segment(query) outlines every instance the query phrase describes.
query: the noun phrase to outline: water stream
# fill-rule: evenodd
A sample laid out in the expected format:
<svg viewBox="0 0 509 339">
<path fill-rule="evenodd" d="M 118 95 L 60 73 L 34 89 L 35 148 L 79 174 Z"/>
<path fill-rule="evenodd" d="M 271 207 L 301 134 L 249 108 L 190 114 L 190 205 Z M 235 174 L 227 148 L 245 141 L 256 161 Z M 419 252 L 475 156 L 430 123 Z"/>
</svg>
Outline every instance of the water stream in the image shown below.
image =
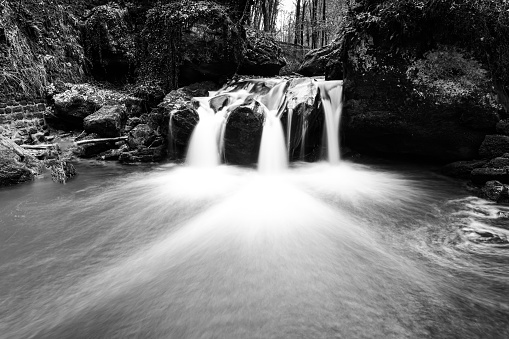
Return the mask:
<svg viewBox="0 0 509 339">
<path fill-rule="evenodd" d="M 0 338 L 430 338 L 509 338 L 509 208 L 472 197 L 460 183 L 444 178 L 430 168 L 388 163 L 355 163 L 339 160 L 339 125 L 341 88 L 339 83 L 318 83 L 324 110 L 334 127 L 328 131 L 328 162 L 289 164 L 280 113 L 288 99 L 282 95 L 289 84 L 280 82 L 256 97 L 257 81 L 238 88 L 220 91 L 207 98 L 198 99 L 200 120 L 194 132 L 185 165 L 124 167 L 105 163 L 77 163 L 79 175 L 65 185 L 54 184 L 48 176 L 27 184 L 0 190 Z M 250 96 L 262 105 L 265 118 L 258 169 L 220 165 L 221 134 L 228 114 Z M 486 234 L 497 234 L 499 241 L 487 241 Z"/>
</svg>

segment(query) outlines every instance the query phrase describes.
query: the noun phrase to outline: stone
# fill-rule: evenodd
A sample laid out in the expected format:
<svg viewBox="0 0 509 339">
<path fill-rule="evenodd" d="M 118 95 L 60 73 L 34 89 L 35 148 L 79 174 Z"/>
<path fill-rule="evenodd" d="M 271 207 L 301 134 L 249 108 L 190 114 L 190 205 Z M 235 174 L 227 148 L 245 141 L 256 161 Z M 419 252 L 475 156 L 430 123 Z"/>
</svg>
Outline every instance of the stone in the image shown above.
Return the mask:
<svg viewBox="0 0 509 339">
<path fill-rule="evenodd" d="M 154 130 L 147 124 L 139 124 L 130 131 L 128 135 L 128 139 L 127 143 L 131 149 L 136 149 L 146 147 L 150 147 L 158 138 L 158 136 Z"/>
<path fill-rule="evenodd" d="M 501 135 L 486 135 L 486 136 L 481 145 L 479 151 L 479 155 L 484 158 L 492 158 L 497 157 L 509 152 L 509 136 Z"/>
<path fill-rule="evenodd" d="M 505 203 L 509 203 L 509 185 L 505 185 L 498 181 L 487 181 L 481 190 L 481 197 L 490 200 L 500 203 L 504 202 Z"/>
<path fill-rule="evenodd" d="M 471 180 L 476 184 L 483 184 L 489 181 L 495 180 L 505 184 L 509 184 L 509 167 L 506 167 L 500 168 L 489 168 L 485 167 L 472 170 L 471 175 Z"/>
<path fill-rule="evenodd" d="M 245 165 L 256 163 L 258 159 L 264 120 L 263 110 L 257 101 L 252 101 L 251 103 L 240 106 L 236 108 L 230 113 L 226 122 L 224 141 L 224 151 L 225 161 L 230 164 Z"/>
<path fill-rule="evenodd" d="M 64 92 L 53 95 L 54 107 L 54 117 L 47 117 L 52 123 L 63 124 L 68 128 L 83 129 L 83 120 L 88 116 L 99 110 L 103 105 L 124 105 L 129 101 L 135 101 L 136 99 L 127 94 L 112 90 L 98 88 L 88 84 L 78 84 L 70 86 L 72 87 Z"/>
<path fill-rule="evenodd" d="M 126 109 L 124 105 L 106 105 L 101 107 L 98 111 L 86 117 L 83 122 L 84 129 L 88 133 L 96 133 L 102 137 L 116 137 L 121 135 L 122 126 L 126 118 Z"/>
<path fill-rule="evenodd" d="M 28 181 L 33 179 L 35 175 L 39 174 L 42 169 L 42 163 L 28 153 L 12 140 L 6 138 L 0 135 L 0 186 L 6 186 Z"/>
<path fill-rule="evenodd" d="M 487 160 L 473 160 L 471 161 L 460 161 L 448 164 L 442 168 L 442 173 L 448 176 L 466 179 L 471 179 L 471 173 L 474 169 L 483 167 L 487 164 Z"/>
<path fill-rule="evenodd" d="M 281 68 L 286 65 L 286 61 L 283 55 L 283 51 L 272 37 L 261 31 L 259 31 L 246 27 L 246 36 L 247 42 L 244 56 L 237 73 L 240 74 L 256 75 L 261 76 L 271 76 L 278 75 Z"/>
</svg>

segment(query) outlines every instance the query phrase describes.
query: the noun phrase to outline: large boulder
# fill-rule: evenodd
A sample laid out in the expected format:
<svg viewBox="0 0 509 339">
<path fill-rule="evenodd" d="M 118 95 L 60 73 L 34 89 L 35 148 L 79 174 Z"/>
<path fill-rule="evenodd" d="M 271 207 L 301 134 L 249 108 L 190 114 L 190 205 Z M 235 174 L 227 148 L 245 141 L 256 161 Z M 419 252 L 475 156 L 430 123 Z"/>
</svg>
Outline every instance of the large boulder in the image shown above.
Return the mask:
<svg viewBox="0 0 509 339">
<path fill-rule="evenodd" d="M 145 77 L 158 79 L 165 90 L 169 90 L 193 83 L 208 80 L 216 81 L 225 79 L 235 73 L 241 60 L 244 43 L 236 25 L 229 19 L 227 8 L 209 1 L 181 1 L 159 5 L 148 12 L 145 26 L 142 33 L 145 42 L 144 46 L 142 66 L 142 73 Z"/>
<path fill-rule="evenodd" d="M 246 28 L 247 45 L 244 54 L 244 58 L 238 70 L 238 74 L 244 74 L 264 76 L 273 76 L 279 74 L 280 69 L 286 65 L 286 61 L 283 55 L 283 51 L 272 37 L 261 31 L 257 31 L 250 28 Z"/>
<path fill-rule="evenodd" d="M 138 114 L 141 110 L 141 100 L 124 93 L 108 89 L 99 88 L 89 84 L 78 84 L 70 86 L 68 90 L 55 94 L 52 99 L 53 100 L 54 116 L 49 118 L 52 122 L 64 125 L 65 128 L 83 129 L 83 123 L 85 118 L 97 111 L 103 106 L 108 105 L 124 105 L 128 116 Z"/>
<path fill-rule="evenodd" d="M 27 181 L 32 180 L 36 174 L 40 173 L 43 167 L 41 162 L 36 159 L 26 152 L 26 151 L 11 140 L 0 135 L 0 187 L 16 184 Z"/>
<path fill-rule="evenodd" d="M 224 139 L 224 152 L 226 163 L 245 165 L 256 163 L 258 158 L 264 122 L 265 120 L 263 110 L 257 101 L 253 101 L 249 103 L 235 108 L 229 115 L 226 124 Z"/>
<path fill-rule="evenodd" d="M 297 72 L 305 76 L 327 76 L 327 79 L 335 80 L 339 80 L 343 79 L 343 58 L 341 54 L 345 52 L 340 48 L 346 35 L 342 35 L 330 44 L 320 48 L 309 51 L 305 56 L 304 59 Z"/>
<path fill-rule="evenodd" d="M 492 158 L 497 157 L 509 152 L 509 136 L 499 135 L 487 135 L 484 139 L 480 147 L 479 151 L 479 155 L 484 158 Z"/>
<path fill-rule="evenodd" d="M 84 23 L 83 28 L 83 38 L 85 54 L 90 64 L 90 71 L 96 79 L 105 80 L 112 82 L 124 82 L 130 78 L 134 72 L 135 60 L 136 53 L 135 48 L 134 37 L 128 14 L 128 10 L 114 3 L 93 8 Z"/>
<path fill-rule="evenodd" d="M 338 37 L 333 45 L 335 52 L 324 49 L 325 59 L 319 67 L 322 71 L 326 58 L 332 58 L 343 70 L 339 76 L 337 67 L 325 68 L 326 76 L 330 78 L 339 77 L 345 79 L 344 89 L 345 103 L 343 126 L 344 145 L 360 152 L 446 162 L 475 159 L 478 155 L 478 150 L 486 135 L 495 133 L 497 123 L 503 115 L 503 107 L 497 103 L 497 94 L 493 88 L 493 64 L 486 62 L 486 53 L 479 44 L 473 44 L 472 36 L 477 36 L 479 42 L 484 34 L 475 29 L 478 20 L 491 20 L 478 11 L 483 8 L 474 6 L 472 2 L 455 11 L 446 1 L 437 3 L 433 1 L 417 2 L 383 1 L 374 6 L 372 1 L 357 0 Z M 455 18 L 454 22 L 444 18 Z"/>
<path fill-rule="evenodd" d="M 123 122 L 125 122 L 126 116 L 126 110 L 124 105 L 106 105 L 84 119 L 84 128 L 87 133 L 96 133 L 102 137 L 115 137 L 120 136 L 122 128 Z"/>
</svg>

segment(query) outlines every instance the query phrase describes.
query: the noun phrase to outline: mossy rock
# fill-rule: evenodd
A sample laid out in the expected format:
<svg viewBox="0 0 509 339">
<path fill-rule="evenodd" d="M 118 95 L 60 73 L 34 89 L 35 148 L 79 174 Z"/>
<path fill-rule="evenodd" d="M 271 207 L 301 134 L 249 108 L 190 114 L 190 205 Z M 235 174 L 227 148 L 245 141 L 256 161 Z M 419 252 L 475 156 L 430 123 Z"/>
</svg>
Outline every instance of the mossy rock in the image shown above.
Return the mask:
<svg viewBox="0 0 509 339">
<path fill-rule="evenodd" d="M 151 79 L 158 79 L 166 91 L 197 82 L 210 80 L 219 81 L 235 73 L 241 60 L 244 43 L 237 27 L 230 19 L 226 8 L 213 2 L 205 1 L 187 1 L 161 5 L 157 6 L 149 11 L 142 35 L 144 39 L 143 60 L 140 74 Z"/>
</svg>

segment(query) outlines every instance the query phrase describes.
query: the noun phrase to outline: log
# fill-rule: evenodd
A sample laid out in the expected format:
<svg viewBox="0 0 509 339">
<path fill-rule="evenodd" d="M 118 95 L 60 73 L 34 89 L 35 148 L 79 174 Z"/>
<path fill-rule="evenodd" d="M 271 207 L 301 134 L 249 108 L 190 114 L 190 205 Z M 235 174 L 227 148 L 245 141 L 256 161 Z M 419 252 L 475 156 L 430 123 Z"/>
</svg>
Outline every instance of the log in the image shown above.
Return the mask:
<svg viewBox="0 0 509 339">
<path fill-rule="evenodd" d="M 108 142 L 114 142 L 118 141 L 127 140 L 128 137 L 126 136 L 121 136 L 123 137 L 107 138 L 102 138 L 85 140 L 75 141 L 74 143 L 77 145 L 87 144 L 91 143 Z"/>
<path fill-rule="evenodd" d="M 58 145 L 54 144 L 48 144 L 32 145 L 28 145 L 24 144 L 19 146 L 25 149 L 39 149 L 43 150 L 49 148 L 55 147 Z"/>
</svg>

